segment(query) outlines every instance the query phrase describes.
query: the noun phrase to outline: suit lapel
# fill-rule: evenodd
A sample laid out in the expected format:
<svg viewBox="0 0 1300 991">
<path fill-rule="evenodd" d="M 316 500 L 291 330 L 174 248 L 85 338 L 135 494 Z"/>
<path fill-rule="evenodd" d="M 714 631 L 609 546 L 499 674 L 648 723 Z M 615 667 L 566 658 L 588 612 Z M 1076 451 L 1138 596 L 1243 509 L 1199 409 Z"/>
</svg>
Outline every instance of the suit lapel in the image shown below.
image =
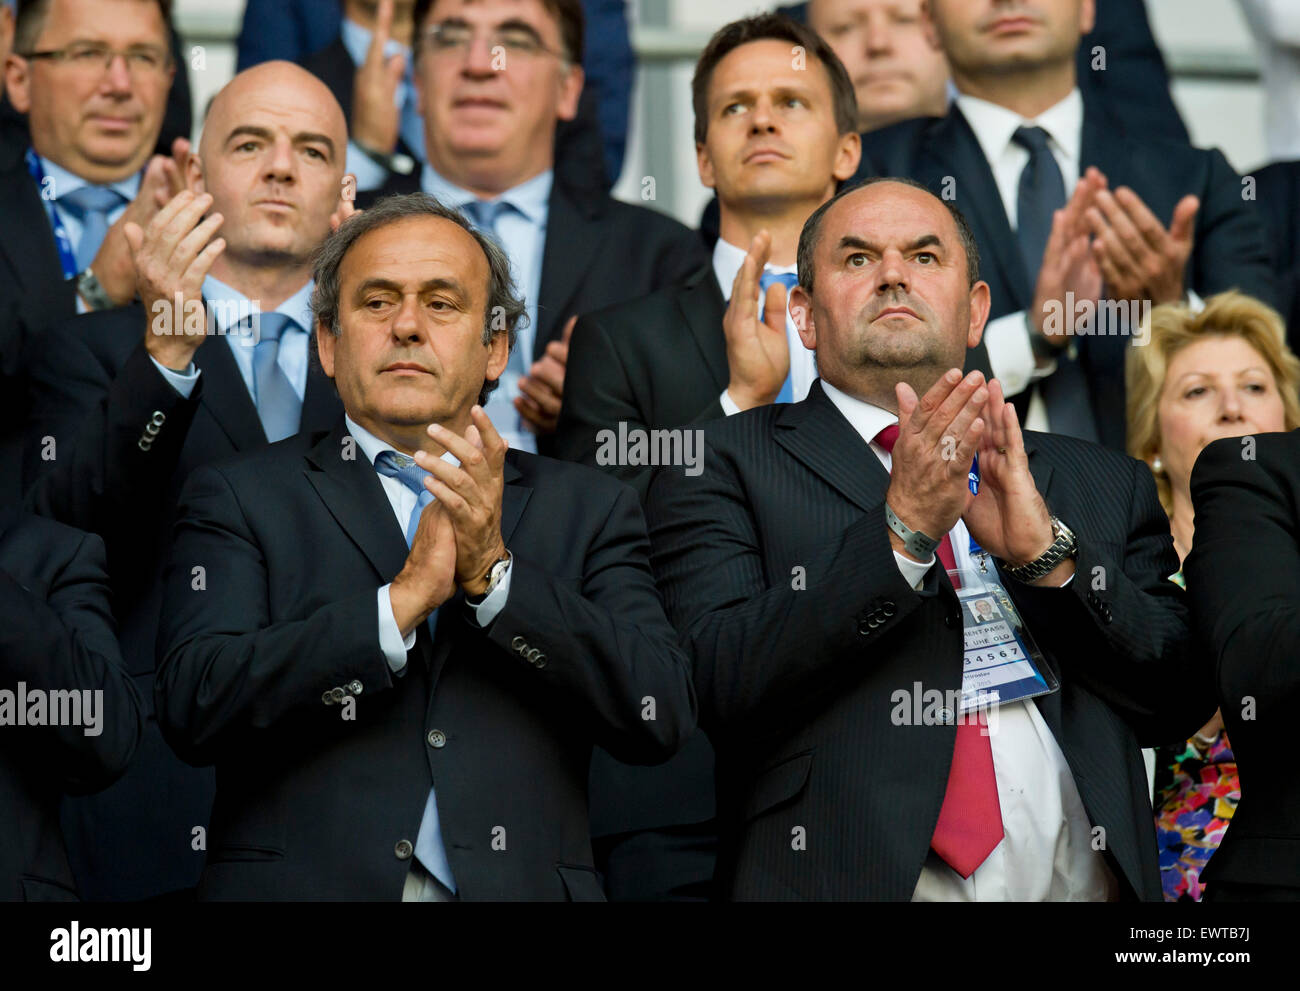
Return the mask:
<svg viewBox="0 0 1300 991">
<path fill-rule="evenodd" d="M 697 276 L 678 288 L 676 295 L 677 308 L 692 334 L 718 389 L 725 389 L 729 381 L 729 367 L 727 359 L 725 337 L 722 327 L 726 306 L 711 265 L 704 267 Z"/>
<path fill-rule="evenodd" d="M 889 485 L 889 476 L 869 446 L 827 397 L 817 380 L 813 385 L 807 398 L 802 402 L 790 405 L 777 417 L 776 441 L 818 476 L 865 511 L 882 502 Z"/>
<path fill-rule="evenodd" d="M 340 527 L 365 555 L 381 581 L 389 582 L 403 567 L 408 551 L 403 533 L 394 516 L 378 475 L 371 464 L 355 445 L 344 446 L 343 441 L 347 434 L 345 423 L 340 415 L 334 428 L 306 454 L 305 474 Z"/>
<path fill-rule="evenodd" d="M 955 104 L 949 114 L 929 133 L 927 161 L 938 167 L 935 172 L 925 177 L 930 188 L 942 190 L 946 177 L 957 176 L 956 203 L 971 222 L 982 254 L 982 264 L 985 269 L 996 268 L 1009 294 L 1007 312 L 1027 309 L 1032 300 L 1025 295 L 1032 292 L 1019 252 L 1016 237 L 1010 226 L 992 170 L 972 129 Z"/>
<path fill-rule="evenodd" d="M 537 321 L 532 360 L 539 360 L 550 340 L 558 340 L 566 320 L 572 315 L 570 308 L 603 240 L 600 219 L 604 196 L 586 196 L 576 203 L 558 177 L 553 184 L 548 209 L 542 271 L 537 309 Z"/>
<path fill-rule="evenodd" d="M 39 293 L 42 287 L 63 282 L 63 272 L 49 221 L 36 186 L 27 173 L 23 158 L 19 156 L 0 184 L 0 217 L 4 217 L 4 224 L 0 226 L 0 248 L 9 260 L 25 293 Z"/>
<path fill-rule="evenodd" d="M 212 335 L 195 352 L 194 361 L 206 380 L 200 401 L 229 439 L 236 450 L 243 451 L 267 445 L 267 439 L 252 399 L 230 348 L 229 342 L 225 335 Z"/>
</svg>

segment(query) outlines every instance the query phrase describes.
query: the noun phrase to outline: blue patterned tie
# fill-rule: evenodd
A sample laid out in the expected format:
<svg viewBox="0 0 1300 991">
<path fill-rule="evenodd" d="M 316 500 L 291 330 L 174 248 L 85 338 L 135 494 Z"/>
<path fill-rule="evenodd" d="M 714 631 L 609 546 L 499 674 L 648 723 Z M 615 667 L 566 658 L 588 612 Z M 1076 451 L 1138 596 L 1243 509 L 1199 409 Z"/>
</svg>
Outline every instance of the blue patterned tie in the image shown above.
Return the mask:
<svg viewBox="0 0 1300 991">
<path fill-rule="evenodd" d="M 798 276 L 794 273 L 778 273 L 765 270 L 760 277 L 760 287 L 761 299 L 765 300 L 768 287 L 775 283 L 779 283 L 785 286 L 787 295 L 787 306 L 790 292 L 798 282 Z M 788 403 L 793 402 L 793 355 L 791 355 L 791 362 L 790 371 L 774 402 L 780 403 Z"/>
<path fill-rule="evenodd" d="M 280 340 L 286 330 L 299 328 L 292 319 L 278 312 L 257 314 L 257 334 L 253 360 L 254 372 L 254 402 L 269 443 L 281 440 L 298 432 L 301 416 L 301 401 L 278 362 Z M 252 326 L 252 317 L 242 323 Z"/>
<path fill-rule="evenodd" d="M 123 205 L 126 199 L 117 191 L 108 187 L 87 185 L 71 191 L 58 198 L 57 205 L 79 220 L 82 228 L 75 253 L 78 272 L 85 271 L 92 263 L 110 227 L 108 218 L 112 211 Z"/>
<path fill-rule="evenodd" d="M 424 479 L 432 475 L 408 456 L 390 450 L 382 452 L 375 459 L 375 470 L 382 475 L 398 479 L 406 487 L 417 494 L 417 500 L 406 525 L 405 537 L 408 547 L 412 545 L 422 512 L 434 498 L 424 485 Z M 415 855 L 425 869 L 454 893 L 456 887 L 442 839 L 435 790 L 430 788 L 415 847 Z M 431 636 L 436 634 L 436 609 L 427 620 Z"/>
</svg>

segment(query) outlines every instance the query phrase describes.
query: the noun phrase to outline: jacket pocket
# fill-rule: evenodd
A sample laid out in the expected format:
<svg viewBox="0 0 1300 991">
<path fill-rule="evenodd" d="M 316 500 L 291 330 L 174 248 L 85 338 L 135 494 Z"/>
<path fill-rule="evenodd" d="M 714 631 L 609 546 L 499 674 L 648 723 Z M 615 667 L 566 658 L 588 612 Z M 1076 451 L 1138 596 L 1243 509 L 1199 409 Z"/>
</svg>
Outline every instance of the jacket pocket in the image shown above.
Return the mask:
<svg viewBox="0 0 1300 991">
<path fill-rule="evenodd" d="M 607 900 L 598 875 L 594 869 L 569 865 L 557 864 L 556 868 L 564 885 L 569 901 L 576 902 L 603 902 Z"/>
<path fill-rule="evenodd" d="M 797 797 L 806 786 L 810 772 L 813 752 L 809 750 L 791 757 L 761 773 L 756 780 L 743 812 L 743 821 L 747 822 L 768 811 Z"/>
<path fill-rule="evenodd" d="M 284 858 L 284 850 L 268 846 L 248 845 L 222 845 L 213 848 L 209 853 L 208 864 L 227 863 L 277 861 Z"/>
</svg>

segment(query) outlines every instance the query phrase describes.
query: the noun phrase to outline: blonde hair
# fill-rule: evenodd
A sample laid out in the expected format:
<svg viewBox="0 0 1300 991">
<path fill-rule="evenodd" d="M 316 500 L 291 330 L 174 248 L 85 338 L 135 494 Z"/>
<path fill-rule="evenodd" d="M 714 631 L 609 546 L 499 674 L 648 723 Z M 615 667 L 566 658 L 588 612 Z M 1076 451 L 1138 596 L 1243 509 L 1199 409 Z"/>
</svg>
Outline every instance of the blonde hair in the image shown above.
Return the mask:
<svg viewBox="0 0 1300 991">
<path fill-rule="evenodd" d="M 1199 314 L 1183 304 L 1163 304 L 1150 311 L 1147 345 L 1128 348 L 1126 371 L 1127 413 L 1127 443 L 1129 454 L 1150 464 L 1161 444 L 1158 410 L 1169 365 L 1176 354 L 1191 344 L 1208 337 L 1241 338 L 1265 360 L 1283 402 L 1287 431 L 1300 426 L 1300 360 L 1286 347 L 1284 322 L 1278 312 L 1259 300 L 1232 289 L 1209 298 Z M 1168 514 L 1172 511 L 1170 482 L 1166 474 L 1153 471 L 1160 500 Z"/>
</svg>

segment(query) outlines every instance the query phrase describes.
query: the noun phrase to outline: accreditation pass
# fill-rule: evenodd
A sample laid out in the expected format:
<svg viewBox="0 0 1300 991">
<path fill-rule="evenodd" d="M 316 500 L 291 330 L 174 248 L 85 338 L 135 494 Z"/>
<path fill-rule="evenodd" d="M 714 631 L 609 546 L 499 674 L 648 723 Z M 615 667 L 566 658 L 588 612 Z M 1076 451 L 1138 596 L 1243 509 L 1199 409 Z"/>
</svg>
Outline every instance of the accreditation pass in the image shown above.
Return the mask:
<svg viewBox="0 0 1300 991">
<path fill-rule="evenodd" d="M 965 713 L 996 704 L 1003 704 L 1044 694 L 1052 690 L 1037 668 L 1021 636 L 1016 614 L 1004 590 L 995 581 L 973 587 L 967 586 L 958 592 L 964 623 L 964 655 L 961 712 Z"/>
</svg>

